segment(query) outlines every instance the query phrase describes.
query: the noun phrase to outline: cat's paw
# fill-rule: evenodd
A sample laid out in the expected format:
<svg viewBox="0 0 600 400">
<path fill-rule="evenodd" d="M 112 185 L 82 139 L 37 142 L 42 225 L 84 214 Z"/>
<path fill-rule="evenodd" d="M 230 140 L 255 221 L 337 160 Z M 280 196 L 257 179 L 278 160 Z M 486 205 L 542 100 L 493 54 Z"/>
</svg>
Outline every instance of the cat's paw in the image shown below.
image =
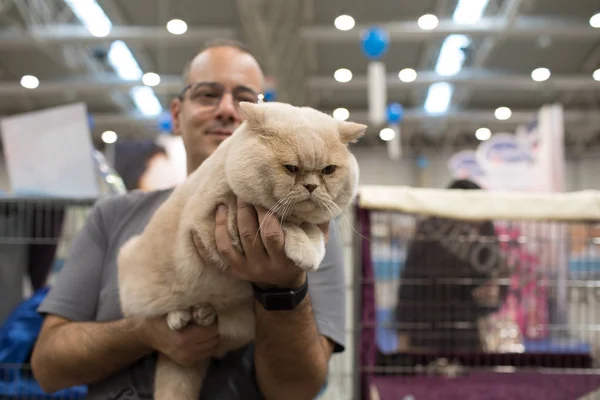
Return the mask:
<svg viewBox="0 0 600 400">
<path fill-rule="evenodd" d="M 174 331 L 177 331 L 185 327 L 189 323 L 192 318 L 192 314 L 187 310 L 180 310 L 176 311 L 170 312 L 167 315 L 167 323 L 170 329 Z"/>
<path fill-rule="evenodd" d="M 284 250 L 288 258 L 298 267 L 306 271 L 313 271 L 317 270 L 324 256 L 324 246 L 320 245 L 310 238 L 303 230 L 298 227 L 286 227 L 285 230 L 285 243 Z"/>
<path fill-rule="evenodd" d="M 215 321 L 216 317 L 216 313 L 212 306 L 208 305 L 198 305 L 193 308 L 192 315 L 194 322 L 200 326 L 206 326 L 211 325 Z"/>
</svg>

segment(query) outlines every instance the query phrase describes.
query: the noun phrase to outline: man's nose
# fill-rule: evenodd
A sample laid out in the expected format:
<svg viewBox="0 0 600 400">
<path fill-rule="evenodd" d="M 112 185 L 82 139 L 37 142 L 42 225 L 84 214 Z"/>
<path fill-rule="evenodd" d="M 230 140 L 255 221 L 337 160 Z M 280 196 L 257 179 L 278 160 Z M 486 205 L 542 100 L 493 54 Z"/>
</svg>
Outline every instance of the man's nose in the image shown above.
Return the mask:
<svg viewBox="0 0 600 400">
<path fill-rule="evenodd" d="M 224 93 L 218 105 L 216 116 L 218 119 L 224 122 L 241 122 L 241 117 L 238 111 L 237 105 L 235 104 L 235 100 L 233 96 L 228 93 Z"/>
</svg>

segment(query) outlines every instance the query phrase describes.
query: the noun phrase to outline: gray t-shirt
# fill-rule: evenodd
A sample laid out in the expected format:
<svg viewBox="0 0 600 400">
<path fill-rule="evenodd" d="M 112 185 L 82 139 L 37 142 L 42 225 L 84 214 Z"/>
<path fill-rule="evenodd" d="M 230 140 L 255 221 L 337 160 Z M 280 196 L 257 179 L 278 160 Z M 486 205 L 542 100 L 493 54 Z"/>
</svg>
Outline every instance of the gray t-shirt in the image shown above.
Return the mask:
<svg viewBox="0 0 600 400">
<path fill-rule="evenodd" d="M 169 195 L 171 190 L 146 193 L 137 191 L 121 196 L 113 196 L 99 200 L 90 213 L 84 226 L 73 241 L 69 256 L 54 285 L 37 311 L 43 314 L 54 314 L 73 321 L 110 321 L 122 318 L 119 302 L 116 258 L 119 248 L 132 236 L 141 232 L 154 212 Z M 336 352 L 343 351 L 345 339 L 344 269 L 341 243 L 337 226 L 332 222 L 325 258 L 319 269 L 308 276 L 309 290 L 315 318 L 320 333 L 336 342 Z M 250 346 L 233 352 L 222 359 L 213 363 L 205 380 L 201 398 L 227 400 L 261 398 L 255 381 L 252 353 L 254 347 Z M 152 398 L 153 377 L 156 357 L 152 355 L 102 381 L 89 385 L 87 399 L 111 399 L 128 400 Z"/>
</svg>

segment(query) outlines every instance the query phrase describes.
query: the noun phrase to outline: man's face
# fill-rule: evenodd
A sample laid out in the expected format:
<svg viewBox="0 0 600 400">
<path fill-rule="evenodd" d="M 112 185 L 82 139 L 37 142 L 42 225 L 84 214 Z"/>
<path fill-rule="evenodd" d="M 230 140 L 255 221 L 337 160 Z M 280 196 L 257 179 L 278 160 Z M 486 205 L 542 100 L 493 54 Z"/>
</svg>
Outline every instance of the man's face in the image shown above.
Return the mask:
<svg viewBox="0 0 600 400">
<path fill-rule="evenodd" d="M 174 133 L 182 135 L 188 159 L 188 173 L 190 173 L 215 151 L 219 144 L 235 130 L 242 122 L 239 110 L 239 101 L 256 101 L 262 90 L 264 77 L 256 60 L 250 55 L 232 47 L 219 47 L 210 49 L 200 54 L 192 61 L 182 98 L 174 100 L 171 107 Z"/>
</svg>

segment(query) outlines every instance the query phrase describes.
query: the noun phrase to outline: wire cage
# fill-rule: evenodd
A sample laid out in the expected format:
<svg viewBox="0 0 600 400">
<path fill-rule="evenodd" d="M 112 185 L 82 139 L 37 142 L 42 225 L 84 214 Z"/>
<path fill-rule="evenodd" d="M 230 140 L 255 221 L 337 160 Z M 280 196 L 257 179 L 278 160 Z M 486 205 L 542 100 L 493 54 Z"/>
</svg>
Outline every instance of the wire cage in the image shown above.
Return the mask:
<svg viewBox="0 0 600 400">
<path fill-rule="evenodd" d="M 0 203 L 0 399 L 77 399 L 85 397 L 85 388 L 75 388 L 58 392 L 51 396 L 44 393 L 34 380 L 29 363 L 32 348 L 43 319 L 34 311 L 63 265 L 64 258 L 75 235 L 82 226 L 88 212 L 97 199 L 32 198 L 1 198 Z"/>
<path fill-rule="evenodd" d="M 558 399 L 600 399 L 600 326 L 597 308 L 600 298 L 600 192 L 586 192 L 551 194 L 508 194 L 477 191 L 362 187 L 356 225 L 363 236 L 360 259 L 360 317 L 357 327 L 358 335 L 357 356 L 360 392 L 355 398 L 374 399 Z"/>
</svg>

